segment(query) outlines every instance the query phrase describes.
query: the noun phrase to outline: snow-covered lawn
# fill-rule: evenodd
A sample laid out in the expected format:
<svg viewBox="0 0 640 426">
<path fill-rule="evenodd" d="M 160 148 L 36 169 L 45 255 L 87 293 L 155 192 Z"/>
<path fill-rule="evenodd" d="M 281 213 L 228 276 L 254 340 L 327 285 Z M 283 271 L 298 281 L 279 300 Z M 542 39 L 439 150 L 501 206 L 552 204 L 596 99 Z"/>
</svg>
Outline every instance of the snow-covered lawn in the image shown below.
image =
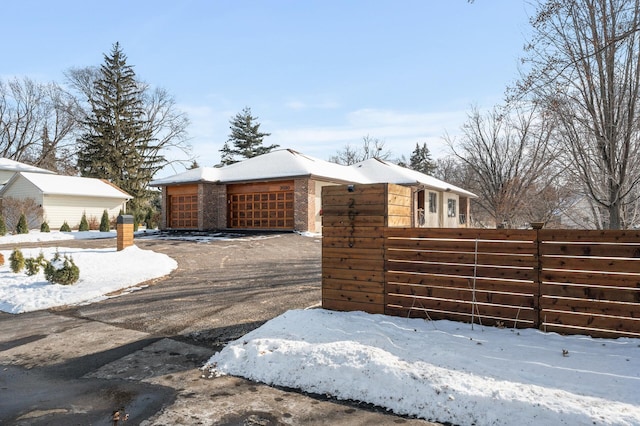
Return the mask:
<svg viewBox="0 0 640 426">
<path fill-rule="evenodd" d="M 49 308 L 63 305 L 94 302 L 104 299 L 107 294 L 123 289 L 134 290 L 136 285 L 145 281 L 161 277 L 168 274 L 177 267 L 177 262 L 166 255 L 132 246 L 118 252 L 115 247 L 107 249 L 49 248 L 37 248 L 37 242 L 95 238 L 115 238 L 115 232 L 102 233 L 93 231 L 65 233 L 58 232 L 44 233 L 32 231 L 28 234 L 12 235 L 0 237 L 0 244 L 34 243 L 34 247 L 20 249 L 25 257 L 36 257 L 42 252 L 47 260 L 51 260 L 57 249 L 61 256 L 70 255 L 80 270 L 80 279 L 74 284 L 65 286 L 46 282 L 42 269 L 37 275 L 29 276 L 24 271 L 14 274 L 9 267 L 9 257 L 12 250 L 2 250 L 6 263 L 0 267 L 0 312 L 19 313 Z"/>
<path fill-rule="evenodd" d="M 266 383 L 375 404 L 401 414 L 461 425 L 640 425 L 640 339 L 595 339 L 583 336 L 564 336 L 532 330 L 499 329 L 446 321 L 428 321 L 352 312 L 335 312 L 318 309 L 290 311 L 272 320 L 213 355 L 204 370 L 210 375 L 231 374 Z M 13 274 L 8 267 L 9 250 L 2 251 L 7 263 L 0 268 L 0 310 L 15 313 L 61 305 L 101 300 L 108 293 L 168 274 L 178 265 L 170 257 L 133 246 L 124 250 L 59 248 L 60 254 L 70 254 L 80 269 L 80 281 L 71 287 L 46 283 L 42 275 Z M 35 242 L 33 248 L 23 249 L 24 255 L 35 257 L 41 252 L 36 242 L 77 238 L 114 238 L 115 233 L 41 233 L 32 231 L 29 235 L 0 237 L 0 244 Z M 47 258 L 52 258 L 55 248 L 41 249 Z"/>
<path fill-rule="evenodd" d="M 500 329 L 447 321 L 428 321 L 354 312 L 336 312 L 319 309 L 289 311 L 226 346 L 222 351 L 213 355 L 205 367 L 206 374 L 214 376 L 222 374 L 236 375 L 268 384 L 301 389 L 308 392 L 375 404 L 401 414 L 461 425 L 640 425 L 640 339 L 595 339 L 583 336 L 566 336 L 529 329 L 525 330 Z"/>
</svg>

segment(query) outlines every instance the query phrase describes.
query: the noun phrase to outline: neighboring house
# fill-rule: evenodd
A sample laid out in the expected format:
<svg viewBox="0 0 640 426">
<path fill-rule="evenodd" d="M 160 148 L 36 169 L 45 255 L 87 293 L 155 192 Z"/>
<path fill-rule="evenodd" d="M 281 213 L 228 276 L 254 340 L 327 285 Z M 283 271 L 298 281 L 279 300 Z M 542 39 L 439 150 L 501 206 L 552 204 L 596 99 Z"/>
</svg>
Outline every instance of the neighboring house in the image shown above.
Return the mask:
<svg viewBox="0 0 640 426">
<path fill-rule="evenodd" d="M 53 171 L 47 170 L 5 158 L 0 158 L 0 188 L 8 182 L 16 173 L 21 172 L 28 172 L 50 174 L 55 174 Z"/>
<path fill-rule="evenodd" d="M 104 180 L 92 178 L 28 172 L 17 172 L 0 190 L 0 199 L 10 197 L 18 199 L 25 199 L 30 198 L 43 208 L 43 216 L 42 220 L 46 220 L 52 229 L 58 229 L 66 221 L 72 227 L 78 225 L 83 214 L 86 213 L 88 219 L 94 217 L 99 221 L 104 211 L 108 212 L 110 217 L 115 217 L 122 211 L 126 211 L 126 204 L 132 197 L 120 189 Z"/>
<path fill-rule="evenodd" d="M 176 175 L 152 181 L 150 185 L 162 188 L 162 208 L 161 229 L 184 230 L 244 229 L 285 230 L 321 232 L 321 196 L 322 186 L 365 183 L 396 183 L 414 188 L 414 226 L 443 226 L 451 227 L 466 226 L 470 198 L 475 198 L 474 194 L 431 177 L 381 160 L 372 159 L 350 166 L 339 165 L 307 156 L 290 149 L 281 149 L 220 168 L 203 167 L 186 171 Z M 431 214 L 424 215 L 425 201 L 431 198 L 430 193 L 434 193 L 435 211 Z"/>
</svg>

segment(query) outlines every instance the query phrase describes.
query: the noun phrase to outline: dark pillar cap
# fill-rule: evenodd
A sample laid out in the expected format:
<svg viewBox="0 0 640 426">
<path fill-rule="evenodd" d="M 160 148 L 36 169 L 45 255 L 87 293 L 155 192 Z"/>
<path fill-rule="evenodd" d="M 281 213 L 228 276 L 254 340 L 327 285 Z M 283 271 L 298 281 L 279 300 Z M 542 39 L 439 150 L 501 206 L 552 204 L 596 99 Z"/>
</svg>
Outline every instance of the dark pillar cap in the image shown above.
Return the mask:
<svg viewBox="0 0 640 426">
<path fill-rule="evenodd" d="M 133 224 L 133 216 L 131 215 L 119 215 L 117 218 L 117 224 Z"/>
</svg>

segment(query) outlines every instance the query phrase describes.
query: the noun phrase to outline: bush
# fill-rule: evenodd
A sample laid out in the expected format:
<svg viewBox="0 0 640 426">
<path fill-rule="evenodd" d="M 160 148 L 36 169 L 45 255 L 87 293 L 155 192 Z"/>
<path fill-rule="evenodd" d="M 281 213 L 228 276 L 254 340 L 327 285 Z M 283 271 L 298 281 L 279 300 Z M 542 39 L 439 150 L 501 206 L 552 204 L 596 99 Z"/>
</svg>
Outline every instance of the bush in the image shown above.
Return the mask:
<svg viewBox="0 0 640 426">
<path fill-rule="evenodd" d="M 2 236 L 6 235 L 7 231 L 6 225 L 5 223 L 4 216 L 2 215 L 0 215 L 0 236 Z"/>
<path fill-rule="evenodd" d="M 0 254 L 0 266 L 4 265 L 5 261 L 4 255 L 1 252 Z"/>
<path fill-rule="evenodd" d="M 94 216 L 90 216 L 88 219 L 89 230 L 98 230 L 100 225 L 100 223 L 96 217 Z"/>
<path fill-rule="evenodd" d="M 14 249 L 11 254 L 9 258 L 10 264 L 10 269 L 15 273 L 20 272 L 24 268 L 25 264 L 25 259 L 23 253 L 18 249 Z"/>
<path fill-rule="evenodd" d="M 61 259 L 59 254 L 57 251 L 53 259 L 45 265 L 44 270 L 46 280 L 52 283 L 64 285 L 71 285 L 78 281 L 79 277 L 79 269 L 75 264 L 72 258 L 65 255 L 63 260 Z"/>
<path fill-rule="evenodd" d="M 83 213 L 79 226 L 78 230 L 81 231 L 88 231 L 90 230 L 86 215 L 86 213 Z"/>
<path fill-rule="evenodd" d="M 50 228 L 47 222 L 45 221 L 41 224 L 40 228 L 40 232 L 46 233 L 50 232 Z"/>
<path fill-rule="evenodd" d="M 41 251 L 37 258 L 26 258 L 25 263 L 26 274 L 30 276 L 35 275 L 39 273 L 41 267 L 45 267 L 49 263 L 45 260 L 44 255 Z"/>
<path fill-rule="evenodd" d="M 71 228 L 70 227 L 66 221 L 65 220 L 63 224 L 60 228 L 60 232 L 71 232 Z"/>
<path fill-rule="evenodd" d="M 99 230 L 101 232 L 109 232 L 110 230 L 110 222 L 108 212 L 106 209 L 103 212 L 101 219 Z"/>
<path fill-rule="evenodd" d="M 24 213 L 22 213 L 19 218 L 18 225 L 17 223 L 16 229 L 16 233 L 19 234 L 27 234 L 29 233 L 29 229 L 27 223 L 26 217 Z"/>
</svg>

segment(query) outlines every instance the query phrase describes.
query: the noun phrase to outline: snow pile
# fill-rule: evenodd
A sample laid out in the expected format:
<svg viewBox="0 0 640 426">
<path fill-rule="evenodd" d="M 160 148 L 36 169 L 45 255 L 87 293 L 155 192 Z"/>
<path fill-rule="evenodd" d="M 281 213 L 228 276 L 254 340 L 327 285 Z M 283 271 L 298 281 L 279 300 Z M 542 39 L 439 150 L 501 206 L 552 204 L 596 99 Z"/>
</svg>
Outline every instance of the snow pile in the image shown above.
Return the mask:
<svg viewBox="0 0 640 426">
<path fill-rule="evenodd" d="M 52 284 L 46 281 L 42 269 L 37 275 L 29 276 L 23 271 L 14 275 L 9 266 L 9 257 L 12 250 L 0 251 L 5 257 L 5 264 L 0 267 L 0 311 L 19 313 L 49 308 L 57 306 L 102 300 L 109 293 L 134 286 L 145 281 L 161 277 L 168 274 L 177 267 L 177 262 L 166 255 L 132 246 L 118 252 L 115 247 L 106 249 L 48 248 L 26 248 L 21 250 L 25 258 L 36 257 L 42 252 L 46 260 L 52 260 L 57 249 L 61 257 L 67 255 L 72 257 L 80 272 L 80 279 L 73 285 L 64 285 Z M 4 236 L 0 241 L 4 242 Z"/>
<path fill-rule="evenodd" d="M 431 322 L 355 312 L 336 312 L 314 309 L 287 312 L 225 347 L 211 358 L 205 367 L 212 376 L 226 374 L 239 376 L 268 384 L 296 388 L 308 392 L 374 404 L 398 413 L 436 421 L 464 425 L 538 425 L 545 424 L 588 425 L 597 424 L 640 425 L 640 339 L 595 339 L 583 336 L 564 336 L 532 330 L 497 329 L 447 321 Z"/>
</svg>

